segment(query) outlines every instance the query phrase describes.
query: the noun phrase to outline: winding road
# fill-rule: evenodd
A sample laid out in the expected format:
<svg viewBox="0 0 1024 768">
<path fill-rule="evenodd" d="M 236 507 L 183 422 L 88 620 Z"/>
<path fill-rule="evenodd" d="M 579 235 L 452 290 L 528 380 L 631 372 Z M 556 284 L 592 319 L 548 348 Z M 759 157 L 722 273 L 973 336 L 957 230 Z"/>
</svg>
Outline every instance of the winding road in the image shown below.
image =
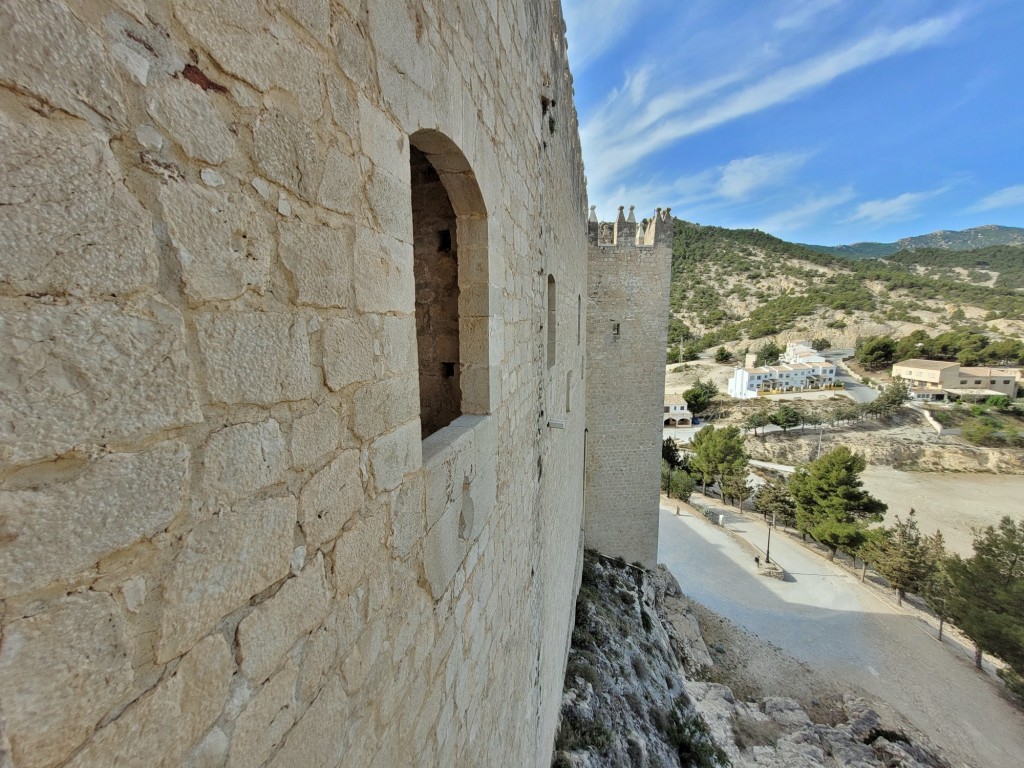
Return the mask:
<svg viewBox="0 0 1024 768">
<path fill-rule="evenodd" d="M 709 522 L 685 505 L 681 517 L 663 507 L 661 511 L 659 561 L 667 565 L 687 595 L 840 682 L 858 686 L 896 709 L 943 751 L 955 768 L 1011 768 L 1024 765 L 1024 716 L 999 696 L 996 682 L 975 670 L 969 657 L 937 641 L 933 629 L 920 619 L 895 607 L 859 583 L 854 576 L 781 535 L 772 535 L 771 554 L 791 576 L 786 582 L 758 576 L 750 553 L 733 538 L 734 534 L 763 549 L 768 536 L 765 525 L 734 514 L 725 517 L 731 534 Z"/>
</svg>

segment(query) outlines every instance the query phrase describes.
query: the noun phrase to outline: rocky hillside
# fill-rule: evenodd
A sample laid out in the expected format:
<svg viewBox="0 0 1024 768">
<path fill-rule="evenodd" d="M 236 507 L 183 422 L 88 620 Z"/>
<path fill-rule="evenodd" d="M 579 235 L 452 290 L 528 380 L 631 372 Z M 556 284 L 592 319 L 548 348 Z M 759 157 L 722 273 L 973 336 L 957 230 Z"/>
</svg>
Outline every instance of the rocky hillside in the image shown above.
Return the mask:
<svg viewBox="0 0 1024 768">
<path fill-rule="evenodd" d="M 668 340 L 697 351 L 723 345 L 730 349 L 757 348 L 767 336 L 783 341 L 801 338 L 827 338 L 834 347 L 848 347 L 864 336 L 886 334 L 901 336 L 921 328 L 932 335 L 957 327 L 972 326 L 998 337 L 1024 338 L 1024 246 L 1001 245 L 974 251 L 945 251 L 933 248 L 900 251 L 885 258 L 851 259 L 820 253 L 755 230 L 732 230 L 677 221 L 673 255 L 672 315 Z"/>
<path fill-rule="evenodd" d="M 552 765 L 556 768 L 703 768 L 757 766 L 764 768 L 896 768 L 949 768 L 947 763 L 922 745 L 918 736 L 852 691 L 841 692 L 769 645 L 719 621 L 720 641 L 706 645 L 694 608 L 686 600 L 674 578 L 662 567 L 654 573 L 587 553 L 565 683 L 560 723 Z M 806 702 L 787 697 L 780 687 L 814 691 Z M 757 678 L 764 673 L 772 678 L 770 684 L 760 685 Z M 723 682 L 733 679 L 740 681 L 736 692 Z M 752 666 L 763 670 L 751 676 Z"/>
</svg>

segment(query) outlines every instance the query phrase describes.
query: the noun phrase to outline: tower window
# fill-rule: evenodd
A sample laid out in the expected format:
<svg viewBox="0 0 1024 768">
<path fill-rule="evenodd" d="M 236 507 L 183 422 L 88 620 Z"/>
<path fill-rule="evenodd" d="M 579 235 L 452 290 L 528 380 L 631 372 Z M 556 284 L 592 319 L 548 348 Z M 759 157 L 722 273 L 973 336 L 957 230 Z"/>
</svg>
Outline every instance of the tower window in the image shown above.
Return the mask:
<svg viewBox="0 0 1024 768">
<path fill-rule="evenodd" d="M 487 217 L 484 202 L 467 159 L 450 139 L 436 131 L 421 131 L 410 136 L 410 171 L 415 309 L 421 427 L 424 438 L 444 428 L 463 414 L 483 415 L 491 412 L 491 393 L 489 352 L 491 309 L 480 297 L 489 295 Z"/>
<path fill-rule="evenodd" d="M 547 339 L 547 365 L 550 367 L 554 365 L 556 357 L 556 289 L 555 278 L 549 274 L 547 281 L 547 314 L 548 318 Z"/>
</svg>

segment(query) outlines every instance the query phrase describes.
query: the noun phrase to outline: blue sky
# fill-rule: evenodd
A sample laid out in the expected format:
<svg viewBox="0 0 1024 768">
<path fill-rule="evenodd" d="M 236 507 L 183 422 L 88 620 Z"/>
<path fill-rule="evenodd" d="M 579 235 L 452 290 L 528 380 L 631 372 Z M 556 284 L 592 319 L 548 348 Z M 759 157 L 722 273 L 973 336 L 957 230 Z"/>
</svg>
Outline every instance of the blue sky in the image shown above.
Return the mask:
<svg viewBox="0 0 1024 768">
<path fill-rule="evenodd" d="M 872 240 L 887 241 L 941 229 L 958 229 L 985 224 L 1024 226 L 1024 0 L 563 0 L 590 198 L 602 219 L 611 219 L 618 205 L 636 204 L 638 216 L 668 205 L 676 217 L 727 227 L 755 227 L 792 241 L 831 244 Z"/>
</svg>

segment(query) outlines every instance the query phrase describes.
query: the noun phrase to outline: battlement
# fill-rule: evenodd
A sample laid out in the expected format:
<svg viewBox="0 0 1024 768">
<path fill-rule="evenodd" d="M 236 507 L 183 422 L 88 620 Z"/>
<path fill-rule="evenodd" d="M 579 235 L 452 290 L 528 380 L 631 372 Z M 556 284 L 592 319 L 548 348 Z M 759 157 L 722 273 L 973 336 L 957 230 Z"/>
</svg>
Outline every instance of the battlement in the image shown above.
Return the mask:
<svg viewBox="0 0 1024 768">
<path fill-rule="evenodd" d="M 643 220 L 638 224 L 635 217 L 635 206 L 630 205 L 628 215 L 624 214 L 624 206 L 619 206 L 617 216 L 614 222 L 599 222 L 595 205 L 591 205 L 588 221 L 588 243 L 592 246 L 637 246 L 670 245 L 673 234 L 671 208 L 656 208 L 653 218 Z"/>
</svg>

